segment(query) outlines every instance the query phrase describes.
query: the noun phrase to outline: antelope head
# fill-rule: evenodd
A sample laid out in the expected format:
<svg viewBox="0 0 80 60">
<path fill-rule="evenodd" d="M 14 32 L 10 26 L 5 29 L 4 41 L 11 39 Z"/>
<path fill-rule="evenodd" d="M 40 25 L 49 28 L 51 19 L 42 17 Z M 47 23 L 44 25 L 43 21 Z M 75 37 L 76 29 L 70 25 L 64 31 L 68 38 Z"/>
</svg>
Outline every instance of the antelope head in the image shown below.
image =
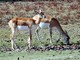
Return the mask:
<svg viewBox="0 0 80 60">
<path fill-rule="evenodd" d="M 39 24 L 40 23 L 42 18 L 46 18 L 45 17 L 44 13 L 40 10 L 39 12 L 37 11 L 35 11 L 36 15 L 32 18 L 35 20 L 37 21 L 34 23 Z"/>
<path fill-rule="evenodd" d="M 65 44 L 70 44 L 69 39 L 70 41 L 70 38 L 66 30 L 65 33 L 63 36 L 64 36 L 63 39 Z"/>
</svg>

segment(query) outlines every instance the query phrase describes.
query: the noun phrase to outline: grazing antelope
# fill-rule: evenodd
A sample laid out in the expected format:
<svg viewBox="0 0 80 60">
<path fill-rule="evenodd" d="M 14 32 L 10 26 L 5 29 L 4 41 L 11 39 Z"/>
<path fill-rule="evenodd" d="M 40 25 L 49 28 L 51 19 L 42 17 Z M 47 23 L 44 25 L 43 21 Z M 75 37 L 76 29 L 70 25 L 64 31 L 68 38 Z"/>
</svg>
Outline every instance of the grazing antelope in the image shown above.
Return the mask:
<svg viewBox="0 0 80 60">
<path fill-rule="evenodd" d="M 32 18 L 26 18 L 18 17 L 11 19 L 8 23 L 9 27 L 11 28 L 11 32 L 12 32 L 10 36 L 11 43 L 11 47 L 14 51 L 14 45 L 13 47 L 14 43 L 14 36 L 16 28 L 18 30 L 27 30 L 28 27 L 29 29 L 30 38 L 28 39 L 29 41 L 29 49 L 31 47 L 32 43 L 32 30 L 31 32 L 32 25 L 38 24 L 41 18 L 44 17 L 38 14 L 37 17 L 38 15 L 37 19 L 38 21 L 37 21 Z M 38 19 L 39 19 L 39 20 L 38 20 Z"/>
<path fill-rule="evenodd" d="M 50 42 L 52 45 L 52 28 L 55 27 L 57 28 L 59 32 L 63 37 L 65 39 L 63 39 L 66 44 L 69 44 L 69 40 L 70 38 L 67 33 L 64 32 L 60 24 L 57 19 L 52 17 L 52 16 L 44 14 L 45 13 L 40 10 L 40 12 L 39 13 L 44 15 L 44 17 L 40 20 L 39 25 L 36 30 L 36 32 L 38 40 L 40 40 L 39 35 L 38 33 L 41 28 L 45 28 L 43 29 L 48 28 L 49 28 L 50 36 Z M 37 20 L 37 16 L 39 15 L 36 15 L 32 18 L 35 20 Z"/>
</svg>

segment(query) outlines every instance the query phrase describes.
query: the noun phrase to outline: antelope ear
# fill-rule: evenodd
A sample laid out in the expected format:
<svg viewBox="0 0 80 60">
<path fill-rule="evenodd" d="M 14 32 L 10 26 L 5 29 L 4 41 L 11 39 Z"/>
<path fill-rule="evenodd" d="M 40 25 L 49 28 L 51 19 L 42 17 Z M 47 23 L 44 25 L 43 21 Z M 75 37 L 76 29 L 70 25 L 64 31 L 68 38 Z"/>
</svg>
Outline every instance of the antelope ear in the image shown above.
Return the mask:
<svg viewBox="0 0 80 60">
<path fill-rule="evenodd" d="M 38 14 L 40 13 L 36 10 L 34 10 L 35 15 L 36 14 Z"/>
<path fill-rule="evenodd" d="M 40 9 L 39 12 L 40 13 L 43 11 Z"/>
</svg>

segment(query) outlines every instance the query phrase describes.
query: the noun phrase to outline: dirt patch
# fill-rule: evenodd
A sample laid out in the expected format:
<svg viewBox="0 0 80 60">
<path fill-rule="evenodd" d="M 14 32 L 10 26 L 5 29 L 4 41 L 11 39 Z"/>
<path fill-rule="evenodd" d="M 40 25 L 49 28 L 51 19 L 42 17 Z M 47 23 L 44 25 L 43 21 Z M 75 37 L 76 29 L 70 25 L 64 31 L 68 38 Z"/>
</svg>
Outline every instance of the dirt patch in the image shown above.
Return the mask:
<svg viewBox="0 0 80 60">
<path fill-rule="evenodd" d="M 47 45 L 42 47 L 38 47 L 34 46 L 30 49 L 26 48 L 28 49 L 21 48 L 20 50 L 20 48 L 13 50 L 16 51 L 20 51 L 24 50 L 29 51 L 29 50 L 33 51 L 31 50 L 38 51 L 44 51 L 57 50 L 79 50 L 80 48 L 80 44 L 76 43 L 77 44 L 64 45 L 51 45 L 53 46 Z M 0 48 L 1 53 L 2 52 L 7 51 L 12 51 L 11 48 L 7 48 L 3 47 L 4 48 Z"/>
</svg>

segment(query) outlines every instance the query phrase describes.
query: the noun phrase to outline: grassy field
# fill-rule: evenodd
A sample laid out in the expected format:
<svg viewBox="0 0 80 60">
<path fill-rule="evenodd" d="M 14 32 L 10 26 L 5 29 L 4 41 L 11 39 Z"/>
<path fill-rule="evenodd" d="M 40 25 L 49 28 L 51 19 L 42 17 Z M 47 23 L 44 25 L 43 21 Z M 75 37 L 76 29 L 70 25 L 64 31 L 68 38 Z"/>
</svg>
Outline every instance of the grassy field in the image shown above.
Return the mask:
<svg viewBox="0 0 80 60">
<path fill-rule="evenodd" d="M 56 50 L 44 51 L 36 51 L 32 50 L 30 51 L 24 51 L 24 48 L 27 46 L 27 42 L 28 36 L 29 36 L 28 31 L 22 32 L 21 30 L 21 35 L 17 33 L 15 36 L 15 40 L 17 45 L 20 50 L 21 51 L 7 51 L 10 47 L 10 43 L 9 36 L 11 31 L 10 30 L 7 25 L 6 27 L 4 27 L 0 28 L 0 60 L 80 60 L 80 50 L 60 50 L 54 51 Z M 70 38 L 70 43 L 77 43 L 77 41 L 80 42 L 80 25 L 78 22 L 77 24 L 73 24 L 63 25 L 62 26 L 63 29 L 68 31 L 68 33 L 71 39 Z M 49 37 L 49 33 L 48 35 L 49 31 L 47 29 L 45 30 L 42 29 L 39 33 L 40 35 L 40 40 L 41 38 L 40 42 L 37 40 L 34 32 L 34 28 L 33 30 L 33 46 L 45 46 L 45 44 L 49 44 L 49 39 L 48 41 Z M 60 33 L 55 30 L 57 29 L 54 29 L 53 32 L 53 45 L 56 45 L 54 44 L 59 45 L 60 43 L 61 41 L 62 43 L 62 37 L 61 40 L 59 43 L 55 43 L 57 39 L 57 37 L 60 35 L 57 33 Z M 21 50 L 22 48 L 23 50 Z"/>
<path fill-rule="evenodd" d="M 27 51 L 14 52 L 2 52 L 4 53 L 0 52 L 0 60 L 80 60 L 80 50 L 67 50 L 65 51 L 29 51 L 25 52 Z"/>
<path fill-rule="evenodd" d="M 80 42 L 80 24 L 79 23 L 76 23 L 76 24 L 68 24 L 68 25 L 62 25 L 62 28 L 68 32 L 68 34 L 70 36 L 70 43 L 77 43 L 77 42 Z M 38 45 L 42 45 L 42 46 L 46 44 L 49 44 L 49 39 L 50 39 L 49 32 L 48 29 L 42 29 L 39 31 L 39 35 L 40 35 L 40 41 L 38 41 L 34 32 L 35 32 L 35 29 L 34 28 L 32 30 L 33 31 L 33 45 L 38 46 Z M 7 27 L 2 27 L 2 28 L 0 28 L 0 42 L 1 42 L 0 47 L 3 47 L 6 46 L 6 47 L 10 47 L 10 40 L 9 37 L 10 37 L 11 30 L 9 29 L 8 25 Z M 28 30 L 27 31 L 20 31 L 20 34 L 16 32 L 16 34 L 15 34 L 15 38 L 14 38 L 16 42 L 16 43 L 18 46 L 25 47 L 27 45 L 27 41 L 29 36 Z M 55 29 L 53 29 L 53 44 L 56 44 L 55 42 L 56 42 L 56 40 L 59 38 L 59 36 L 60 35 L 58 31 L 56 28 Z M 60 36 L 61 37 L 60 42 L 63 42 L 63 40 L 62 40 L 62 36 Z M 58 43 L 57 44 L 58 44 Z"/>
</svg>

